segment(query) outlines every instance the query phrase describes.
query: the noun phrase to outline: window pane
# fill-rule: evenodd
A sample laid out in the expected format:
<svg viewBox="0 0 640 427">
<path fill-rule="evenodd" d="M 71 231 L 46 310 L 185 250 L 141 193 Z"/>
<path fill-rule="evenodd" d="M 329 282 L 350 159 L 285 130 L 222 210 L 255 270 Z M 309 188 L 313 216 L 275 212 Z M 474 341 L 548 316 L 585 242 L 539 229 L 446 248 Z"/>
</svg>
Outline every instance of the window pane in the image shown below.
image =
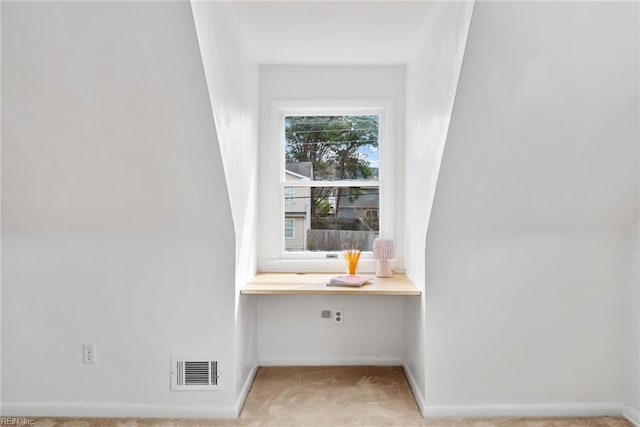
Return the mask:
<svg viewBox="0 0 640 427">
<path fill-rule="evenodd" d="M 285 116 L 285 136 L 286 180 L 325 180 L 329 181 L 342 180 L 377 180 L 379 157 L 378 149 L 379 135 L 379 115 L 353 115 L 349 116 Z"/>
<path fill-rule="evenodd" d="M 284 190 L 285 199 L 285 203 L 290 204 L 296 203 L 295 202 L 295 188 L 293 187 L 285 187 Z"/>
<path fill-rule="evenodd" d="M 295 221 L 296 220 L 292 219 L 285 218 L 285 226 L 284 230 L 285 238 L 290 239 L 294 238 Z"/>
<path fill-rule="evenodd" d="M 352 248 L 371 252 L 373 240 L 379 235 L 379 188 L 375 187 L 368 188 L 352 187 L 297 187 L 295 203 L 291 204 L 285 203 L 285 228 L 287 220 L 291 222 L 291 226 L 295 231 L 295 238 L 285 240 L 285 251 L 340 251 L 345 243 Z"/>
</svg>

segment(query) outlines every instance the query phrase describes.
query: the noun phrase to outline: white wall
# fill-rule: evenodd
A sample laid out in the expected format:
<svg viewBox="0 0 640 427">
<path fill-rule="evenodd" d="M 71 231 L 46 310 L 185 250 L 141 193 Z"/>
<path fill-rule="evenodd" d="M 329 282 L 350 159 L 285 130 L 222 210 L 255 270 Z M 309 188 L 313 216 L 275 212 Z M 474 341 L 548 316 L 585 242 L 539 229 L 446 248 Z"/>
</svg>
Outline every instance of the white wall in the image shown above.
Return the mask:
<svg viewBox="0 0 640 427">
<path fill-rule="evenodd" d="M 600 409 L 601 404 L 617 404 L 622 401 L 623 375 L 621 284 L 625 280 L 623 267 L 624 251 L 617 239 L 594 236 L 560 235 L 526 235 L 497 238 L 463 238 L 430 230 L 430 239 L 437 239 L 439 251 L 432 251 L 428 266 L 427 309 L 427 404 L 435 407 L 433 414 L 444 406 L 443 413 L 458 414 L 473 405 L 502 405 L 486 411 L 495 415 L 513 409 L 508 405 L 599 404 L 587 409 Z M 533 408 L 518 408 L 538 415 Z M 611 405 L 605 411 L 615 411 Z"/>
<path fill-rule="evenodd" d="M 0 241 L 0 414 L 2 414 L 2 385 L 2 338 L 1 340 L 2 332 L 2 261 L 2 245 Z M 2 138 L 1 134 L 2 118 L 2 103 L 0 98 L 0 175 L 1 173 L 1 160 L 2 154 L 1 145 Z M 1 205 L 0 208 L 0 240 L 2 235 L 2 223 L 1 219 L 2 215 Z M 0 65 L 0 95 L 2 92 L 2 68 Z M 0 30 L 0 59 L 2 56 L 2 33 Z M 2 2 L 0 2 L 0 24 L 2 21 Z M 0 186 L 1 184 L 1 174 L 0 176 Z M 1 187 L 0 192 L 1 194 Z"/>
<path fill-rule="evenodd" d="M 387 297 L 357 298 L 346 296 L 321 297 L 317 296 L 294 297 L 288 296 L 259 296 L 258 309 L 258 351 L 260 364 L 298 364 L 387 363 L 400 364 L 402 359 L 403 313 L 403 298 Z M 275 100 L 314 99 L 391 99 L 394 103 L 395 118 L 396 157 L 401 159 L 404 139 L 405 69 L 401 66 L 261 66 L 260 92 L 261 96 L 261 140 L 268 138 L 268 121 L 271 102 Z M 320 310 L 343 307 L 345 311 L 345 326 L 334 325 L 328 320 L 320 318 Z"/>
<path fill-rule="evenodd" d="M 609 3 L 479 2 L 475 6 L 427 238 L 426 299 L 426 397 L 428 415 L 571 414 L 619 413 L 624 396 L 624 364 L 625 234 L 637 216 L 638 18 L 636 3 Z"/>
<path fill-rule="evenodd" d="M 640 269 L 639 264 L 640 254 L 639 250 L 640 238 L 640 221 L 636 220 L 628 235 L 627 243 L 628 279 L 628 288 L 626 296 L 627 305 L 626 308 L 627 314 L 626 335 L 625 340 L 627 345 L 626 352 L 626 378 L 625 415 L 634 420 L 636 424 L 640 424 Z"/>
<path fill-rule="evenodd" d="M 234 224 L 236 247 L 236 265 L 235 270 L 236 288 L 237 292 L 256 271 L 256 232 L 258 103 L 259 99 L 258 82 L 258 67 L 238 29 L 227 5 L 223 3 L 194 1 L 192 7 L 209 93 L 213 115 L 221 151 Z M 243 297 L 236 292 L 236 336 L 237 388 L 239 393 L 247 392 L 253 373 L 257 366 L 257 310 L 255 298 Z"/>
<path fill-rule="evenodd" d="M 407 69 L 407 101 L 406 124 L 407 131 L 405 176 L 406 184 L 405 225 L 407 274 L 421 290 L 425 290 L 425 241 L 440 165 L 448 130 L 473 7 L 473 2 L 434 3 L 426 25 L 428 29 Z M 424 291 L 420 299 L 406 299 L 405 304 L 405 339 L 404 358 L 408 374 L 419 405 L 424 406 L 425 368 L 425 311 Z"/>
<path fill-rule="evenodd" d="M 629 230 L 627 241 L 627 255 L 628 287 L 626 296 L 627 304 L 626 309 L 627 319 L 625 340 L 627 345 L 625 349 L 627 356 L 625 370 L 626 384 L 626 395 L 624 413 L 626 417 L 634 422 L 636 426 L 640 426 L 640 267 L 639 263 L 640 257 L 640 215 Z M 636 199 L 638 212 L 640 212 L 640 146 L 636 145 L 637 172 L 636 177 Z M 640 22 L 640 7 L 637 7 L 636 14 Z M 635 34 L 640 38 L 640 25 Z M 635 125 L 640 128 L 640 122 Z M 640 45 L 636 48 L 640 50 Z"/>
<path fill-rule="evenodd" d="M 236 403 L 234 345 L 234 271 L 235 251 L 232 215 L 191 11 L 188 3 L 76 2 L 2 3 L 2 122 L 3 126 L 2 167 L 2 394 L 4 415 L 124 415 L 143 416 L 234 415 Z M 224 370 L 224 390 L 208 392 L 170 392 L 169 387 L 169 356 L 178 353 L 217 354 Z M 97 365 L 82 365 L 81 344 L 97 344 Z"/>
<path fill-rule="evenodd" d="M 261 365 L 402 365 L 402 353 L 403 297 L 349 296 L 303 296 L 259 296 L 259 359 Z M 335 325 L 331 319 L 321 319 L 321 310 L 332 310 L 339 307 L 344 308 L 344 325 Z"/>
</svg>

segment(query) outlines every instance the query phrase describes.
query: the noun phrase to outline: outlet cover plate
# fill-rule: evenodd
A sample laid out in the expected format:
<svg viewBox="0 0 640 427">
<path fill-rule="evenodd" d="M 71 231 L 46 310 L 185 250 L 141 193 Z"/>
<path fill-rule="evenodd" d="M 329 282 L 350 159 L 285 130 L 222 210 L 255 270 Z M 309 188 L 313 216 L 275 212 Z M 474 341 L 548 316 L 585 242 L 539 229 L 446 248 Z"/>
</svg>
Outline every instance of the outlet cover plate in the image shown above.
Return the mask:
<svg viewBox="0 0 640 427">
<path fill-rule="evenodd" d="M 86 364 L 95 364 L 96 362 L 96 348 L 95 344 L 83 344 L 83 363 Z"/>
</svg>

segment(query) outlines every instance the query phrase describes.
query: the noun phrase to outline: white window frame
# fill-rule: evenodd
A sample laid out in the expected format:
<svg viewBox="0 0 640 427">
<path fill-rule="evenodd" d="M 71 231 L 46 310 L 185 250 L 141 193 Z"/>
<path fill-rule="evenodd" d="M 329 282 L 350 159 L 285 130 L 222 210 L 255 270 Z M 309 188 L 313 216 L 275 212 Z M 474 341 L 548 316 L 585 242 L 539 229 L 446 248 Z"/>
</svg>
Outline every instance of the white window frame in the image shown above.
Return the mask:
<svg viewBox="0 0 640 427">
<path fill-rule="evenodd" d="M 394 171 L 395 160 L 394 121 L 393 101 L 386 99 L 362 100 L 303 100 L 275 101 L 271 103 L 266 132 L 262 135 L 261 152 L 259 159 L 259 193 L 258 270 L 266 272 L 341 272 L 346 268 L 340 252 L 286 252 L 283 235 L 284 201 L 285 151 L 284 120 L 285 116 L 332 115 L 379 115 L 379 172 L 378 181 L 380 192 L 380 237 L 394 238 L 397 233 L 394 229 L 395 222 Z M 363 273 L 375 271 L 375 263 L 371 251 L 366 251 L 361 254 L 358 271 Z M 371 186 L 371 182 L 354 180 L 336 181 L 332 185 L 360 187 Z M 286 181 L 286 186 L 296 186 L 296 181 Z"/>
</svg>

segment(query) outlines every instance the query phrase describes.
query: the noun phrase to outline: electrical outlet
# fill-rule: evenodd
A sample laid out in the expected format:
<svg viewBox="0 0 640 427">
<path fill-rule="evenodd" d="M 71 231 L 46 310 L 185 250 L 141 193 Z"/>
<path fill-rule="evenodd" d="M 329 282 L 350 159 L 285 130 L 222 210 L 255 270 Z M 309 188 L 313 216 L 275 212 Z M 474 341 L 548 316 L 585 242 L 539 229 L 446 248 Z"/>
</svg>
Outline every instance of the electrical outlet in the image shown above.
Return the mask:
<svg viewBox="0 0 640 427">
<path fill-rule="evenodd" d="M 334 308 L 333 313 L 333 323 L 339 325 L 343 325 L 344 323 L 344 308 Z"/>
<path fill-rule="evenodd" d="M 83 363 L 86 364 L 95 364 L 96 362 L 96 348 L 95 344 L 83 344 Z"/>
</svg>

